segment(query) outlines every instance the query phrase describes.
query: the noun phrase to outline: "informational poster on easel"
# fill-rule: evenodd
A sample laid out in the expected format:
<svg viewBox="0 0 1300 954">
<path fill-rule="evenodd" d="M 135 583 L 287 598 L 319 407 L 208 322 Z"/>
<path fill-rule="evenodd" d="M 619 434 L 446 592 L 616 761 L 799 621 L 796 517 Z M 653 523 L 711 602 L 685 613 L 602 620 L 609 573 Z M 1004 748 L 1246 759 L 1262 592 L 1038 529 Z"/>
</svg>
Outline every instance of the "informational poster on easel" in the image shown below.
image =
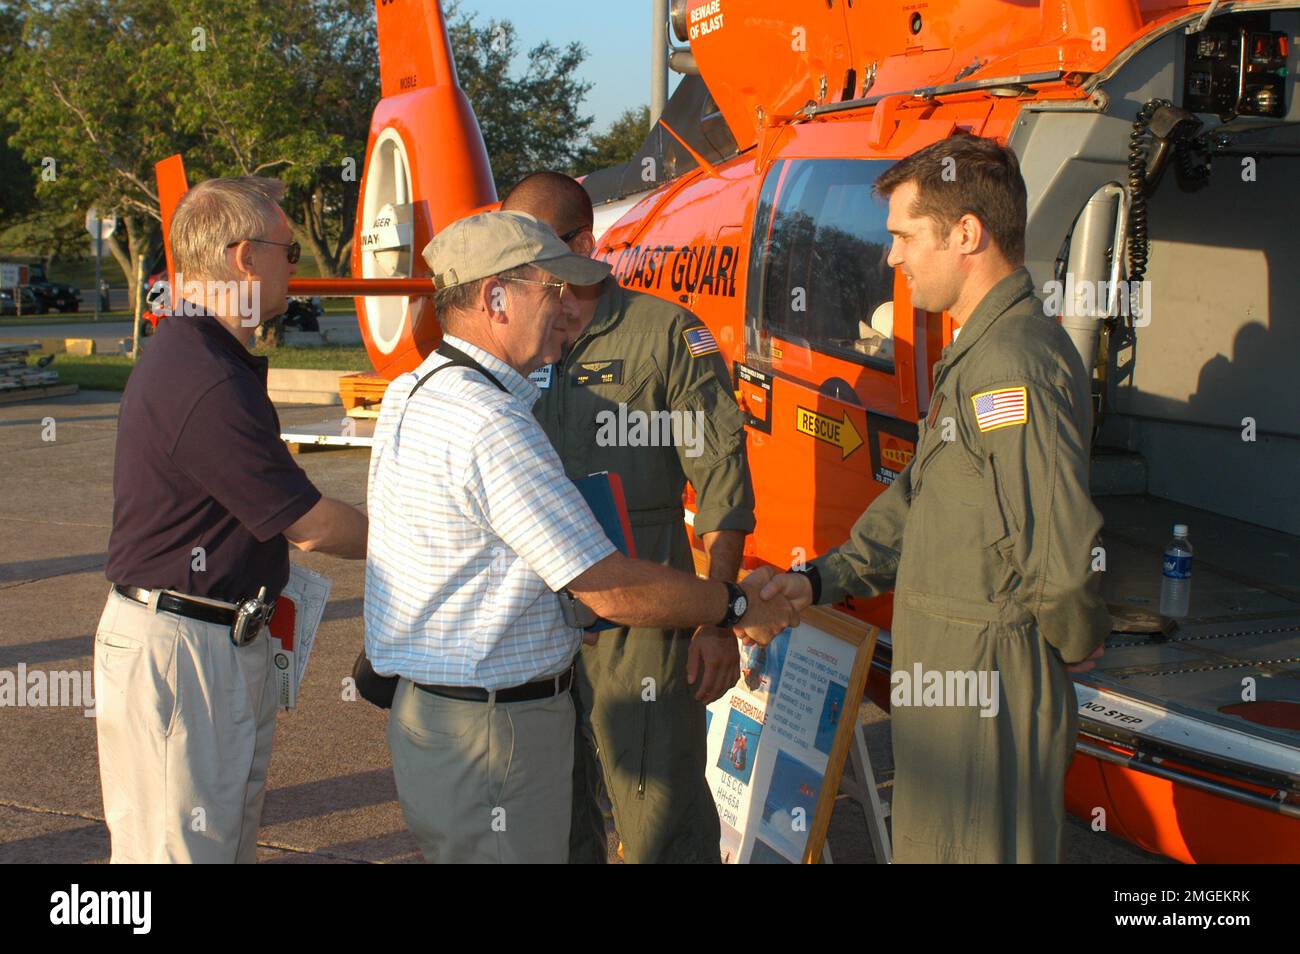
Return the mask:
<svg viewBox="0 0 1300 954">
<path fill-rule="evenodd" d="M 741 678 L 732 690 L 708 707 L 708 781 L 720 814 L 724 863 L 800 863 L 820 860 L 845 761 L 854 742 L 858 705 L 862 698 L 878 630 L 836 611 L 814 608 L 805 611 L 800 626 L 782 632 L 767 647 L 741 647 Z"/>
</svg>

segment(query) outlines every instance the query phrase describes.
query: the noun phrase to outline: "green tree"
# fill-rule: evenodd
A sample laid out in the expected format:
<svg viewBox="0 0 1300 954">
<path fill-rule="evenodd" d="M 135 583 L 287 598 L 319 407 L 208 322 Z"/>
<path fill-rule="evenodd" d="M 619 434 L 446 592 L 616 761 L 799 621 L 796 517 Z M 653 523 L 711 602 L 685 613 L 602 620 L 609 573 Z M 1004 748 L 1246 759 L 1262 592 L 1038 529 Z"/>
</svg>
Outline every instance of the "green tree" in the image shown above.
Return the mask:
<svg viewBox="0 0 1300 954">
<path fill-rule="evenodd" d="M 358 188 L 371 112 L 379 95 L 378 62 L 373 1 L 367 0 L 283 0 L 271 5 L 259 0 L 181 0 L 180 29 L 189 40 L 188 47 L 167 44 L 165 54 L 174 72 L 185 80 L 170 87 L 166 99 L 180 131 L 201 141 L 206 175 L 268 175 L 283 179 L 289 187 L 287 206 L 298 239 L 317 260 L 322 275 L 340 275 L 351 246 Z"/>
<path fill-rule="evenodd" d="M 580 104 L 592 86 L 575 78 L 577 69 L 587 56 L 581 43 L 571 43 L 562 48 L 545 41 L 529 49 L 521 75 L 512 74 L 512 65 L 518 53 L 517 29 L 509 21 L 493 19 L 481 24 L 475 16 L 452 5 L 447 12 L 448 30 L 460 84 L 475 111 L 488 153 L 498 193 L 502 194 L 527 173 L 544 168 L 576 173 L 583 157 L 592 118 L 580 114 Z"/>
<path fill-rule="evenodd" d="M 634 157 L 650 131 L 650 111 L 648 105 L 626 109 L 609 127 L 605 132 L 593 136 L 587 154 L 583 157 L 586 167 L 584 171 L 593 171 L 625 163 Z"/>
<path fill-rule="evenodd" d="M 9 127 L 0 161 L 0 215 L 29 215 L 52 247 L 71 242 L 86 246 L 76 232 L 88 206 L 119 214 L 119 231 L 106 245 L 130 285 L 137 253 L 151 259 L 162 243 L 154 164 L 171 153 L 182 153 L 192 182 L 212 175 L 263 174 L 283 178 L 290 188 L 286 204 L 298 238 L 328 276 L 343 272 L 350 249 L 370 114 L 380 94 L 373 0 L 45 0 L 0 1 L 0 116 Z M 591 150 L 616 150 L 614 129 L 588 144 L 591 118 L 579 112 L 590 85 L 574 78 L 586 55 L 582 45 L 541 43 L 520 55 L 516 30 L 507 20 L 480 21 L 452 5 L 447 17 L 459 78 L 477 114 L 500 191 L 539 167 L 577 173 L 589 169 Z"/>
<path fill-rule="evenodd" d="M 35 189 L 36 179 L 21 152 L 11 141 L 17 126 L 6 118 L 4 109 L 0 107 L 0 231 L 15 224 L 31 213 L 36 208 Z M 9 85 L 12 59 L 17 41 L 22 29 L 22 18 L 18 9 L 6 4 L 0 4 L 0 90 Z"/>
<path fill-rule="evenodd" d="M 121 227 L 107 247 L 133 286 L 135 255 L 151 256 L 161 243 L 154 163 L 175 152 L 183 154 L 191 182 L 214 175 L 263 174 L 285 179 L 290 188 L 287 205 L 299 239 L 317 259 L 324 274 L 335 275 L 347 255 L 370 111 L 378 95 L 373 4 L 366 0 L 286 0 L 270 5 L 257 0 L 73 0 L 56 4 L 25 2 L 22 38 L 9 58 L 4 111 L 15 128 L 12 140 L 30 167 L 53 158 L 56 174 L 35 184 L 41 207 L 81 216 L 90 205 L 119 213 Z"/>
<path fill-rule="evenodd" d="M 65 4 L 24 3 L 22 39 L 12 52 L 4 90 L 10 122 L 16 126 L 12 141 L 30 165 L 40 170 L 35 193 L 42 210 L 60 219 L 83 215 L 90 206 L 119 214 L 119 230 L 105 245 L 133 287 L 135 255 L 148 253 L 157 244 L 159 215 L 152 163 L 175 149 L 177 144 L 151 107 L 160 80 L 152 74 L 142 50 L 167 16 L 167 4 L 158 0 L 73 0 Z"/>
</svg>

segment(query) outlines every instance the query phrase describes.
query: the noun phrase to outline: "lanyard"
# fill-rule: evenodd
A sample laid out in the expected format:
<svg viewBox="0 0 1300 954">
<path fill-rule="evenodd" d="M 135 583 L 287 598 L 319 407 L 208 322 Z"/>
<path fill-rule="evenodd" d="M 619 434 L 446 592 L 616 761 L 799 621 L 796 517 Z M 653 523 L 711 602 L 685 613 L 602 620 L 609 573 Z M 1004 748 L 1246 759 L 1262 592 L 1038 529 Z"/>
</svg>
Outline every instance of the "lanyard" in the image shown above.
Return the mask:
<svg viewBox="0 0 1300 954">
<path fill-rule="evenodd" d="M 451 367 L 465 367 L 477 371 L 498 389 L 503 392 L 509 391 L 495 376 L 472 357 L 444 340 L 436 349 L 437 353 L 450 359 L 448 363 L 439 366 L 422 377 L 412 389 L 408 397 L 408 401 L 434 374 Z"/>
</svg>

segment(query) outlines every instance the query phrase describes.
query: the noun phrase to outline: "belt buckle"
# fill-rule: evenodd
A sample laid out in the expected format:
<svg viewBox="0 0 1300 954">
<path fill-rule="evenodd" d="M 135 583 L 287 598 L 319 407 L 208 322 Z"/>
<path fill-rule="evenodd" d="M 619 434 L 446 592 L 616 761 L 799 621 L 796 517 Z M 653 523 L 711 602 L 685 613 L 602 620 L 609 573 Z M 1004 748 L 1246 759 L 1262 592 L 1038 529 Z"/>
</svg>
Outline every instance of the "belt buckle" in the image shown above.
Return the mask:
<svg viewBox="0 0 1300 954">
<path fill-rule="evenodd" d="M 237 605 L 235 619 L 231 626 L 230 637 L 234 647 L 243 647 L 254 641 L 261 633 L 263 626 L 273 617 L 275 606 L 265 602 L 266 588 L 262 586 L 255 598 L 242 601 Z"/>
</svg>

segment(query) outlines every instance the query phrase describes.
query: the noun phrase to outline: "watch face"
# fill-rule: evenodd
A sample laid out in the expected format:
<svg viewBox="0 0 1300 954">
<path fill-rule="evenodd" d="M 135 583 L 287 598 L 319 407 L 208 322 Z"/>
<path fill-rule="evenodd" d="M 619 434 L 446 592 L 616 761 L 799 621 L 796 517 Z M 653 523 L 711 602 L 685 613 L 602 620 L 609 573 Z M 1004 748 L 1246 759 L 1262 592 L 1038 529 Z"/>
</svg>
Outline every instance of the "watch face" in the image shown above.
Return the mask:
<svg viewBox="0 0 1300 954">
<path fill-rule="evenodd" d="M 738 597 L 733 604 L 733 614 L 738 618 L 743 617 L 747 611 L 748 604 L 747 597 L 743 595 Z"/>
</svg>

